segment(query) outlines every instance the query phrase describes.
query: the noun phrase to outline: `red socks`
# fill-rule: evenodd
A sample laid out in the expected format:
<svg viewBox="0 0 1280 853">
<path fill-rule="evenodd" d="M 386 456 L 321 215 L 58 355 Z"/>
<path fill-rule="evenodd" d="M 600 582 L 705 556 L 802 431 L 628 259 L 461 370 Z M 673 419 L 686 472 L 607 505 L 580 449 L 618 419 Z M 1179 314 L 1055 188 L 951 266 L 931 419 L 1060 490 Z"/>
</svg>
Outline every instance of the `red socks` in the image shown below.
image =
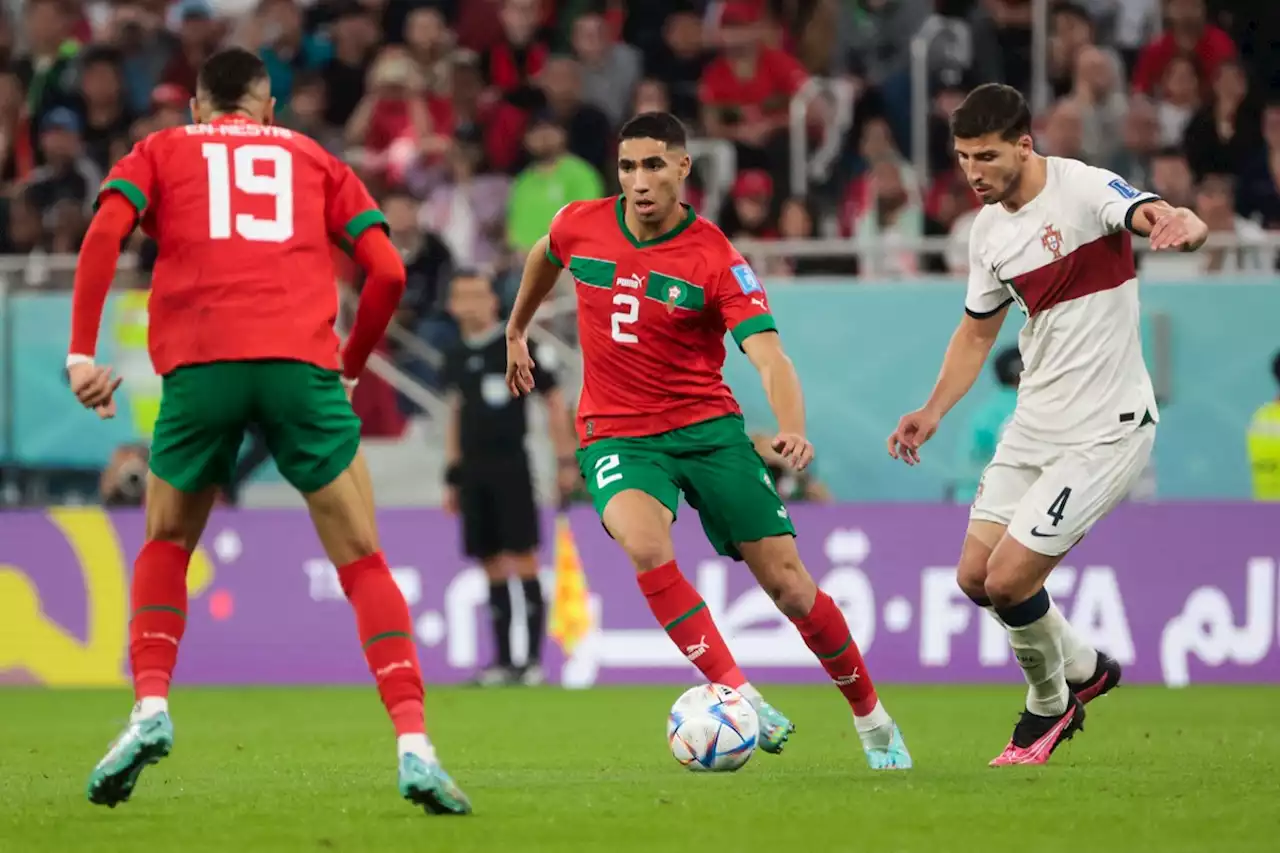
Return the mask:
<svg viewBox="0 0 1280 853">
<path fill-rule="evenodd" d="M 806 617 L 794 621 L 807 646 L 819 659 L 823 667 L 845 697 L 857 717 L 867 716 L 876 706 L 878 698 L 861 654 L 842 613 L 828 594 L 819 589 L 812 609 Z"/>
<path fill-rule="evenodd" d="M 699 593 L 682 575 L 675 562 L 671 561 L 653 570 L 642 572 L 638 575 L 638 582 L 652 612 L 674 643 L 701 672 L 709 682 L 718 683 L 737 689 L 747 681 L 735 662 Z"/>
<path fill-rule="evenodd" d="M 425 734 L 424 711 L 424 690 L 408 607 L 391 574 L 381 551 L 337 569 L 340 583 L 355 612 L 357 627 L 366 659 L 375 679 L 380 696 L 394 724 L 397 735 Z"/>
<path fill-rule="evenodd" d="M 167 697 L 181 639 L 184 633 L 187 608 L 186 573 L 191 554 L 179 545 L 162 541 L 147 541 L 135 561 L 131 585 L 130 658 L 136 699 L 147 697 Z"/>
</svg>

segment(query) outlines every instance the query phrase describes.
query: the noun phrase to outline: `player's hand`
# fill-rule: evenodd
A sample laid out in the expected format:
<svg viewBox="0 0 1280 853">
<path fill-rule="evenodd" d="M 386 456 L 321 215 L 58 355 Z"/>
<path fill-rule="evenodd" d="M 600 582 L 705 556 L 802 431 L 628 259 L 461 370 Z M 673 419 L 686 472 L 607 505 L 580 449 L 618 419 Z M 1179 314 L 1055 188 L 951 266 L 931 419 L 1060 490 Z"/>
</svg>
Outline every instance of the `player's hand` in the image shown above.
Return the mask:
<svg viewBox="0 0 1280 853">
<path fill-rule="evenodd" d="M 459 511 L 459 502 L 458 489 L 453 486 L 445 486 L 442 499 L 442 507 L 447 514 L 457 515 Z"/>
<path fill-rule="evenodd" d="M 115 413 L 113 394 L 123 381 L 120 377 L 113 377 L 111 367 L 100 367 L 93 364 L 75 364 L 68 368 L 69 385 L 82 406 L 93 409 L 103 418 L 113 417 Z"/>
<path fill-rule="evenodd" d="M 1166 213 L 1156 220 L 1150 234 L 1150 246 L 1153 251 L 1171 250 L 1180 251 L 1187 251 L 1202 244 L 1208 235 L 1208 226 L 1190 211 L 1185 209 L 1177 209 Z"/>
<path fill-rule="evenodd" d="M 770 441 L 772 449 L 779 454 L 788 466 L 797 471 L 803 471 L 812 461 L 814 457 L 814 449 L 812 444 L 800 434 L 781 432 Z"/>
<path fill-rule="evenodd" d="M 566 500 L 578 490 L 582 483 L 582 478 L 579 468 L 571 459 L 559 464 L 557 474 L 557 490 L 562 501 Z"/>
<path fill-rule="evenodd" d="M 887 440 L 888 454 L 895 459 L 901 459 L 908 465 L 920 464 L 919 448 L 936 433 L 940 419 L 927 409 L 921 409 L 902 416 L 896 429 Z"/>
<path fill-rule="evenodd" d="M 506 379 L 507 385 L 512 394 L 518 397 L 531 393 L 534 389 L 534 381 L 532 371 L 534 363 L 530 354 L 526 335 L 512 336 L 508 335 L 507 340 L 507 364 Z"/>
</svg>

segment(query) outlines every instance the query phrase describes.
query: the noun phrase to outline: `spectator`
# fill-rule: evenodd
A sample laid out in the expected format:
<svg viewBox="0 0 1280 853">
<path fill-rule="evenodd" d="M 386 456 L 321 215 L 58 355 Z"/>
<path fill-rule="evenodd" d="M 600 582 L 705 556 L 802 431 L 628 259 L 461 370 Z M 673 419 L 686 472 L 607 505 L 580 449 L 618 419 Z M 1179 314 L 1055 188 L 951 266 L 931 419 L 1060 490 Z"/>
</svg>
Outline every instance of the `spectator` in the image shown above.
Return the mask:
<svg viewBox="0 0 1280 853">
<path fill-rule="evenodd" d="M 468 127 L 477 127 L 483 141 L 486 168 L 507 173 L 514 172 L 521 155 L 521 144 L 527 119 L 525 113 L 504 100 L 484 98 L 484 85 L 479 56 L 470 50 L 458 50 L 451 59 L 451 91 L 448 98 L 433 98 L 428 102 L 435 133 L 445 136 L 452 136 Z"/>
<path fill-rule="evenodd" d="M 795 58 L 763 43 L 763 29 L 758 9 L 744 2 L 730 2 L 724 9 L 721 19 L 722 51 L 706 68 L 699 89 L 703 127 L 709 137 L 734 141 L 739 165 L 748 168 L 764 168 L 779 175 L 788 166 L 787 145 L 790 101 L 809 76 Z"/>
<path fill-rule="evenodd" d="M 1161 145 L 1181 145 L 1190 118 L 1200 107 L 1201 80 L 1195 59 L 1189 55 L 1174 56 L 1167 64 L 1158 91 L 1159 96 L 1157 105 L 1160 127 Z"/>
<path fill-rule="evenodd" d="M 57 210 L 60 202 L 69 202 L 83 214 L 85 225 L 92 212 L 93 200 L 103 179 L 103 172 L 83 153 L 82 122 L 78 115 L 68 107 L 58 107 L 45 114 L 40 124 L 40 142 L 44 165 L 32 172 L 27 189 L 27 198 L 44 219 L 46 229 L 52 231 L 56 222 L 65 225 L 72 216 L 65 209 Z"/>
<path fill-rule="evenodd" d="M 480 129 L 473 125 L 464 125 L 457 130 L 446 163 L 443 178 L 429 193 L 419 215 L 419 223 L 424 229 L 438 234 L 448 247 L 459 268 L 479 269 L 494 272 L 506 267 L 505 235 L 509 181 L 505 175 L 484 172 L 483 138 Z"/>
<path fill-rule="evenodd" d="M 662 82 L 669 93 L 672 112 L 688 124 L 698 120 L 700 112 L 699 97 L 699 84 L 710 59 L 703 42 L 703 30 L 700 20 L 691 12 L 677 11 L 668 17 L 662 29 L 663 41 L 652 57 L 646 60 L 645 74 Z"/>
<path fill-rule="evenodd" d="M 976 70 L 982 79 L 995 79 L 1014 87 L 1029 95 L 1032 63 L 1031 41 L 1033 4 L 1029 0 L 983 0 L 975 17 L 974 51 L 977 64 Z"/>
<path fill-rule="evenodd" d="M 646 78 L 637 85 L 627 118 L 646 112 L 670 112 L 672 108 L 667 87 L 659 80 L 651 78 Z"/>
<path fill-rule="evenodd" d="M 1253 496 L 1256 501 L 1280 502 L 1280 396 L 1277 396 L 1256 410 L 1250 422 L 1246 437 L 1248 457 L 1252 473 Z M 1276 352 L 1271 365 L 1271 371 L 1276 383 L 1280 386 L 1280 352 Z"/>
<path fill-rule="evenodd" d="M 870 269 L 881 275 L 897 276 L 917 274 L 920 270 L 920 263 L 913 247 L 924 236 L 924 214 L 914 171 L 902 160 L 895 158 L 884 158 L 874 161 L 868 174 L 851 185 L 842 214 L 842 226 L 860 250 L 868 251 L 872 260 Z M 860 268 L 866 270 L 865 254 L 860 260 Z"/>
<path fill-rule="evenodd" d="M 1076 71 L 1071 97 L 1080 113 L 1083 139 L 1082 154 L 1085 160 L 1096 165 L 1109 163 L 1118 155 L 1122 140 L 1122 130 L 1128 106 L 1119 58 L 1092 46 L 1086 46 L 1077 55 Z"/>
<path fill-rule="evenodd" d="M 1087 48 L 1096 46 L 1097 42 L 1094 22 L 1088 10 L 1082 4 L 1066 0 L 1053 4 L 1048 50 L 1048 78 L 1054 98 L 1062 98 L 1072 94 L 1076 88 L 1081 53 Z"/>
<path fill-rule="evenodd" d="M 4 254 L 15 255 L 28 255 L 41 249 L 43 241 L 42 216 L 27 192 L 14 192 L 5 207 L 4 227 L 0 229 L 0 245 Z"/>
<path fill-rule="evenodd" d="M 949 123 L 951 114 L 960 104 L 972 87 L 972 81 L 954 68 L 934 74 L 931 84 L 931 110 L 928 118 L 929 170 L 935 174 L 945 173 L 955 168 L 956 160 Z M 889 124 L 877 116 L 876 120 L 883 124 L 883 131 L 888 134 L 892 146 L 892 134 Z"/>
<path fill-rule="evenodd" d="M 208 0 L 182 0 L 178 6 L 179 26 L 177 49 L 173 52 L 161 76 L 161 82 L 174 84 L 189 92 L 194 92 L 197 84 L 197 73 L 204 61 L 217 47 L 223 35 L 222 25 L 216 20 L 213 9 Z"/>
<path fill-rule="evenodd" d="M 122 54 L 122 74 L 125 89 L 126 105 L 130 113 L 137 115 L 145 114 L 150 108 L 151 95 L 172 55 L 178 48 L 177 40 L 164 27 L 160 16 L 144 8 L 141 2 L 124 1 L 112 7 L 106 31 L 106 43 Z"/>
<path fill-rule="evenodd" d="M 401 48 L 389 47 L 382 52 L 370 70 L 365 93 L 345 127 L 345 143 L 360 150 L 359 162 L 366 177 L 387 186 L 399 184 L 420 154 L 433 158 L 443 153 L 445 146 L 439 137 L 432 134 L 432 122 L 422 90 L 422 82 L 415 64 Z"/>
<path fill-rule="evenodd" d="M 969 422 L 968 429 L 969 438 L 958 467 L 965 472 L 963 478 L 956 484 L 953 499 L 958 502 L 970 503 L 975 499 L 983 472 L 994 455 L 1002 433 L 1013 415 L 1017 400 L 1017 391 L 1023 366 L 1018 348 L 1012 345 L 999 351 L 992 363 L 996 381 L 996 390 L 974 413 Z"/>
<path fill-rule="evenodd" d="M 25 38 L 29 52 L 15 63 L 15 69 L 26 93 L 32 145 L 38 161 L 41 155 L 39 138 L 45 114 L 56 108 L 74 106 L 76 67 L 79 45 L 71 40 L 72 22 L 61 0 L 27 0 L 24 16 Z"/>
<path fill-rule="evenodd" d="M 146 132 L 182 126 L 190 122 L 190 93 L 176 84 L 164 83 L 156 87 L 152 95 L 152 113 L 145 123 Z"/>
<path fill-rule="evenodd" d="M 731 240 L 744 239 L 772 239 L 778 236 L 770 220 L 774 193 L 774 182 L 768 172 L 760 169 L 748 169 L 739 173 L 732 187 L 730 208 L 721 219 L 724 232 Z"/>
<path fill-rule="evenodd" d="M 1080 108 L 1074 99 L 1064 99 L 1054 105 L 1046 119 L 1041 137 L 1041 150 L 1045 155 L 1077 159 L 1082 159 L 1084 154 L 1084 127 Z"/>
<path fill-rule="evenodd" d="M 778 218 L 778 229 L 780 240 L 797 240 L 812 239 L 816 237 L 814 212 L 803 198 L 793 198 L 786 199 L 781 206 Z M 804 276 L 844 272 L 838 260 L 820 257 L 805 256 L 783 261 L 784 269 L 772 274 L 781 275 Z"/>
<path fill-rule="evenodd" d="M 638 50 L 631 46 L 614 41 L 603 16 L 597 13 L 586 13 L 573 22 L 572 37 L 573 50 L 584 74 L 583 87 L 583 101 L 603 111 L 613 127 L 618 127 L 628 116 L 626 111 L 642 73 L 642 59 Z"/>
<path fill-rule="evenodd" d="M 537 108 L 540 98 L 532 83 L 542 71 L 550 56 L 550 49 L 546 40 L 540 35 L 539 0 L 503 0 L 500 18 L 503 36 L 482 53 L 482 68 L 489 86 L 512 104 L 525 110 Z"/>
<path fill-rule="evenodd" d="M 443 97 L 448 95 L 450 85 L 452 65 L 451 60 L 455 45 L 441 10 L 429 5 L 413 7 L 406 16 L 404 31 L 405 45 L 422 78 L 425 92 L 431 97 Z"/>
<path fill-rule="evenodd" d="M 360 4 L 350 0 L 339 5 L 329 26 L 335 54 L 321 70 L 327 92 L 325 123 L 337 127 L 345 127 L 365 95 L 366 82 L 373 60 L 378 37 L 378 27 L 372 15 Z"/>
<path fill-rule="evenodd" d="M 551 113 L 543 112 L 535 116 L 525 134 L 525 143 L 533 162 L 518 175 L 512 187 L 508 208 L 507 232 L 509 245 L 522 257 L 548 231 L 552 218 L 566 204 L 573 201 L 600 198 L 605 192 L 599 172 L 583 159 L 566 151 L 567 130 Z"/>
<path fill-rule="evenodd" d="M 1280 229 L 1280 102 L 1273 102 L 1264 109 L 1261 121 L 1262 150 L 1249 157 L 1242 172 L 1238 208 L 1242 215 L 1259 220 L 1265 228 L 1273 230 Z"/>
<path fill-rule="evenodd" d="M 420 227 L 418 205 L 413 197 L 402 191 L 393 191 L 381 199 L 381 207 L 387 219 L 391 241 L 402 257 L 406 271 L 406 288 L 395 320 L 409 330 L 422 332 L 422 322 L 439 318 L 443 311 L 444 286 L 454 270 L 453 258 L 447 246 L 437 235 Z M 429 339 L 434 337 L 429 333 L 421 336 Z"/>
<path fill-rule="evenodd" d="M 124 85 L 121 72 L 122 56 L 110 48 L 92 48 L 83 53 L 80 78 L 80 93 L 85 121 L 84 139 L 86 155 L 94 162 L 100 172 L 105 175 L 113 163 L 128 150 L 130 129 L 136 119 L 128 111 L 124 99 Z"/>
<path fill-rule="evenodd" d="M 970 186 L 963 172 L 954 163 L 935 177 L 929 189 L 925 202 L 925 218 L 924 230 L 925 236 L 942 237 L 951 237 L 962 217 L 980 207 L 980 202 Z M 941 273 L 961 271 L 967 271 L 968 250 L 967 241 L 963 247 L 963 258 L 954 267 L 946 251 L 941 255 L 926 255 L 923 262 L 927 271 Z"/>
<path fill-rule="evenodd" d="M 35 150 L 31 142 L 31 135 L 24 112 L 24 100 L 22 84 L 17 75 L 11 71 L 0 71 L 0 182 L 6 185 L 25 178 L 34 166 Z"/>
<path fill-rule="evenodd" d="M 1195 204 L 1195 183 L 1193 174 L 1186 157 L 1179 148 L 1171 147 L 1160 150 L 1152 159 L 1150 189 L 1174 207 L 1192 208 Z"/>
<path fill-rule="evenodd" d="M 341 155 L 345 149 L 343 130 L 327 125 L 324 120 L 327 97 L 324 81 L 318 72 L 300 72 L 293 77 L 289 102 L 279 112 L 278 121 L 281 125 L 307 135 L 316 141 L 331 154 Z"/>
<path fill-rule="evenodd" d="M 1154 103 L 1144 96 L 1132 96 L 1129 101 L 1129 108 L 1122 131 L 1124 146 L 1110 165 L 1110 169 L 1124 178 L 1131 186 L 1147 186 L 1150 181 L 1150 159 L 1161 147 L 1159 117 Z"/>
<path fill-rule="evenodd" d="M 1232 59 L 1221 64 L 1214 79 L 1211 101 L 1194 115 L 1186 129 L 1183 140 L 1192 169 L 1198 175 L 1234 172 L 1250 160 L 1261 144 L 1258 113 L 1249 102 L 1249 85 L 1244 68 L 1238 60 Z"/>
<path fill-rule="evenodd" d="M 1164 12 L 1166 29 L 1164 34 L 1144 47 L 1139 56 L 1131 83 L 1135 91 L 1150 95 L 1155 94 L 1166 74 L 1166 67 L 1179 55 L 1188 54 L 1193 55 L 1201 80 L 1212 80 L 1222 63 L 1236 56 L 1236 46 L 1223 30 L 1207 23 L 1204 0 L 1166 0 Z"/>
<path fill-rule="evenodd" d="M 538 79 L 547 111 L 566 129 L 568 136 L 568 150 L 592 165 L 603 175 L 611 174 L 614 145 L 613 135 L 609 120 L 602 111 L 582 101 L 582 71 L 577 61 L 567 56 L 549 59 Z"/>
<path fill-rule="evenodd" d="M 263 0 L 250 23 L 253 43 L 258 46 L 260 56 L 266 65 L 272 83 L 272 94 L 277 100 L 277 110 L 290 105 L 297 77 L 320 71 L 333 56 L 332 45 L 318 34 L 305 32 L 303 25 L 303 11 L 295 0 Z"/>
</svg>

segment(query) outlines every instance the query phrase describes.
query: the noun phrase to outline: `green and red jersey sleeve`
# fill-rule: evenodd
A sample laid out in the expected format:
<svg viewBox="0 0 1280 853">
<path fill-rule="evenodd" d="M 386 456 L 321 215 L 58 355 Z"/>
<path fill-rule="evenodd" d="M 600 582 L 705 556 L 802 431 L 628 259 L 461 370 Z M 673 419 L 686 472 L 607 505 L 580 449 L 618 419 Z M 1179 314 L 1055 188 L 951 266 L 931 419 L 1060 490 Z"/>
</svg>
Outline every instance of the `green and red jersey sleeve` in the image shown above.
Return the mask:
<svg viewBox="0 0 1280 853">
<path fill-rule="evenodd" d="M 548 243 L 546 255 L 547 259 L 556 266 L 563 269 L 567 266 L 569 254 L 570 229 L 572 228 L 573 212 L 578 203 L 571 202 L 560 209 L 552 219 L 548 232 Z"/>
<path fill-rule="evenodd" d="M 713 301 L 725 324 L 740 349 L 748 337 L 761 332 L 777 331 L 776 324 L 768 306 L 767 295 L 763 285 L 745 259 L 730 246 L 726 259 L 715 273 L 713 281 Z"/>
<path fill-rule="evenodd" d="M 385 231 L 389 230 L 385 217 L 363 183 L 348 165 L 331 157 L 329 183 L 326 201 L 326 221 L 328 230 L 334 242 L 350 254 L 361 235 L 371 227 L 379 227 Z"/>
<path fill-rule="evenodd" d="M 95 203 L 95 210 L 107 194 L 117 193 L 124 197 L 135 210 L 139 220 L 152 204 L 155 194 L 157 175 L 153 153 L 154 136 L 149 136 L 136 144 L 129 153 L 115 164 L 100 188 Z"/>
</svg>

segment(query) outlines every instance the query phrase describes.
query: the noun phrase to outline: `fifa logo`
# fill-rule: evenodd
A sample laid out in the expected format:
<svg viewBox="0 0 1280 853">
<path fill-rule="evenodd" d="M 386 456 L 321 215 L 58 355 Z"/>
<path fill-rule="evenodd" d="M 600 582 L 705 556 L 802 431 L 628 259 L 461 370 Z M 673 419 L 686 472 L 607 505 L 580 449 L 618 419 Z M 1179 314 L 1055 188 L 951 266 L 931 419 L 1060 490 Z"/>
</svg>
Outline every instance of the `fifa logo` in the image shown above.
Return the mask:
<svg viewBox="0 0 1280 853">
<path fill-rule="evenodd" d="M 1053 254 L 1055 259 L 1062 259 L 1063 243 L 1062 234 L 1051 224 L 1047 224 L 1042 237 L 1042 244 L 1044 248 Z"/>
</svg>

